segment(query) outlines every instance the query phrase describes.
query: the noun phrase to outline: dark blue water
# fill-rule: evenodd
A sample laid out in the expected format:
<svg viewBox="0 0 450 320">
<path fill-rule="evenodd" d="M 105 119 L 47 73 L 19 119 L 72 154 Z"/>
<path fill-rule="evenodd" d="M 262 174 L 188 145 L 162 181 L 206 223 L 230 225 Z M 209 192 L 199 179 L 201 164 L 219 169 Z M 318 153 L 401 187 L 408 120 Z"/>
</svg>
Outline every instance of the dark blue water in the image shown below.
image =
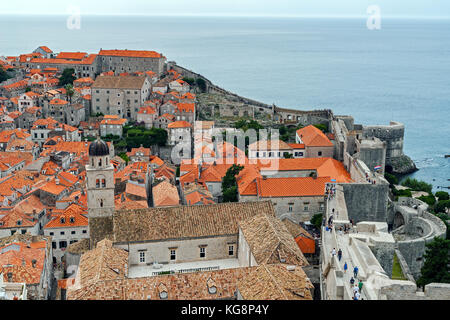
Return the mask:
<svg viewBox="0 0 450 320">
<path fill-rule="evenodd" d="M 281 106 L 301 109 L 330 108 L 337 114 L 352 114 L 358 124 L 387 124 L 392 119 L 406 124 L 405 152 L 413 158 L 420 169 L 414 176 L 438 186 L 450 186 L 450 159 L 444 159 L 444 155 L 450 153 L 450 20 L 429 20 L 383 19 L 381 30 L 373 31 L 368 30 L 364 19 L 217 18 L 179 17 L 104 17 L 82 16 L 80 31 L 66 29 L 66 17 L 38 17 L 0 16 L 0 54 L 7 55 L 30 52 L 40 45 L 46 45 L 55 51 L 79 51 L 96 52 L 100 49 L 150 49 L 164 53 L 167 58 L 204 75 L 217 84 L 241 95 Z"/>
</svg>

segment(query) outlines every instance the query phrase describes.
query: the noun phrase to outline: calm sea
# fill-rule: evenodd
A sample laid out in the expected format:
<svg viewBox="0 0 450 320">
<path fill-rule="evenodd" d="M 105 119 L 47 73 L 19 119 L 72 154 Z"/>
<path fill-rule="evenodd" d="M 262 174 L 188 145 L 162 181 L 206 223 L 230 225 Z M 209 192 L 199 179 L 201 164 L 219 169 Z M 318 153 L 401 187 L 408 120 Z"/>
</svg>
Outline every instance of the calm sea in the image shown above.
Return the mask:
<svg viewBox="0 0 450 320">
<path fill-rule="evenodd" d="M 106 17 L 82 16 L 80 30 L 68 30 L 65 16 L 0 16 L 0 55 L 13 55 L 30 52 L 40 45 L 46 45 L 55 51 L 77 51 L 96 52 L 100 49 L 149 49 L 164 53 L 167 58 L 204 75 L 218 85 L 244 96 L 280 106 L 300 109 L 331 108 L 337 114 L 352 114 L 358 124 L 387 124 L 391 120 L 401 121 L 406 125 L 405 152 L 413 158 L 420 170 L 412 176 L 431 183 L 435 186 L 450 186 L 450 160 L 443 157 L 450 152 L 450 20 L 383 19 L 381 30 L 368 31 L 365 19 L 258 18 L 158 17 Z"/>
</svg>

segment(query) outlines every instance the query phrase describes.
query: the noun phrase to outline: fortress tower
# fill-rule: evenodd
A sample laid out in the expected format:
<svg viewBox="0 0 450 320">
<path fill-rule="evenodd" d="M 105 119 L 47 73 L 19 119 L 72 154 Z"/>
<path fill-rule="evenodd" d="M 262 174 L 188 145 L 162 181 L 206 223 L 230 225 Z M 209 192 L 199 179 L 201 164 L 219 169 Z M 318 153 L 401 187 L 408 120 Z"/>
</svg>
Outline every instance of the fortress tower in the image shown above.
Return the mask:
<svg viewBox="0 0 450 320">
<path fill-rule="evenodd" d="M 110 162 L 110 151 L 108 145 L 98 137 L 96 141 L 91 143 L 89 150 L 89 163 L 86 167 L 86 181 L 89 225 L 91 240 L 91 248 L 95 247 L 96 243 L 102 240 L 112 233 L 112 217 L 115 211 L 114 192 L 114 170 L 113 166 Z"/>
</svg>

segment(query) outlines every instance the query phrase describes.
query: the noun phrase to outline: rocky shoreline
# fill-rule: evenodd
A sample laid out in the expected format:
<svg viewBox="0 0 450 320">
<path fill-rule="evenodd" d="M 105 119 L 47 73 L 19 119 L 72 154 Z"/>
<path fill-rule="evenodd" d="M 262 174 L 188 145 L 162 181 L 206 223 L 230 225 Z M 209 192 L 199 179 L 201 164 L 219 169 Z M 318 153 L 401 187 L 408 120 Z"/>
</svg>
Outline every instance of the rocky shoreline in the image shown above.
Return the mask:
<svg viewBox="0 0 450 320">
<path fill-rule="evenodd" d="M 409 156 L 405 155 L 403 155 L 403 156 L 392 159 L 391 158 L 392 173 L 399 176 L 403 176 L 406 175 L 411 174 L 419 170 L 414 162 Z"/>
</svg>

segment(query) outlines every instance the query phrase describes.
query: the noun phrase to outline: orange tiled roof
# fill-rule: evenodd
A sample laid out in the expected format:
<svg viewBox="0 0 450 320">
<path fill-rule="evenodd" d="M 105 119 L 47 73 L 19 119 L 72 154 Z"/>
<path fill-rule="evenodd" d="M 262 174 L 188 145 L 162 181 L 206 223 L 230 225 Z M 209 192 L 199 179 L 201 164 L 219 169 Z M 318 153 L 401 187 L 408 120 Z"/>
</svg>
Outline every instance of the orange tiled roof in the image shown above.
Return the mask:
<svg viewBox="0 0 450 320">
<path fill-rule="evenodd" d="M 288 143 L 289 146 L 293 149 L 305 149 L 305 145 L 304 144 L 292 143 Z"/>
<path fill-rule="evenodd" d="M 145 186 L 137 185 L 133 183 L 129 182 L 126 184 L 126 188 L 125 192 L 126 194 L 131 195 L 137 196 L 145 199 L 147 198 L 147 194 Z"/>
<path fill-rule="evenodd" d="M 20 242 L 14 242 L 8 245 L 2 246 L 1 250 L 7 252 L 0 254 L 0 274 L 2 274 L 4 282 L 8 281 L 7 273 L 12 273 L 12 282 L 17 283 L 36 284 L 40 284 L 41 275 L 43 270 L 46 257 L 46 241 L 42 241 L 38 243 L 32 243 L 30 247 L 28 248 L 26 243 Z M 33 261 L 37 262 L 33 268 Z"/>
<path fill-rule="evenodd" d="M 83 60 L 87 54 L 88 53 L 82 52 L 60 52 L 56 57 L 56 59 L 60 59 L 75 60 Z"/>
<path fill-rule="evenodd" d="M 70 187 L 77 183 L 79 179 L 78 177 L 68 172 L 62 172 L 58 174 L 58 178 L 59 178 L 61 184 L 67 187 Z"/>
<path fill-rule="evenodd" d="M 185 121 L 174 121 L 176 122 L 169 123 L 168 126 L 169 129 L 184 128 L 191 128 L 192 126 L 189 122 Z"/>
<path fill-rule="evenodd" d="M 93 54 L 92 54 L 82 60 L 75 60 L 59 59 L 53 58 L 49 59 L 43 58 L 37 58 L 33 59 L 30 61 L 31 63 L 44 64 L 60 64 L 87 65 L 92 65 L 94 62 L 97 55 Z"/>
<path fill-rule="evenodd" d="M 41 187 L 40 188 L 41 190 L 52 194 L 57 195 L 61 194 L 66 188 L 66 187 L 60 184 L 58 186 L 54 181 L 50 181 Z"/>
<path fill-rule="evenodd" d="M 77 227 L 83 227 L 88 226 L 88 219 L 85 215 L 87 214 L 87 210 L 84 208 L 76 204 L 72 204 L 67 208 L 60 214 L 54 215 L 53 219 L 46 224 L 44 229 L 54 228 Z"/>
<path fill-rule="evenodd" d="M 36 225 L 39 221 L 18 210 L 13 209 L 7 213 L 4 217 L 0 218 L 0 229 L 3 228 L 32 227 Z"/>
<path fill-rule="evenodd" d="M 100 56 L 111 56 L 126 57 L 147 58 L 163 58 L 165 57 L 161 54 L 154 51 L 148 51 L 126 50 L 101 50 L 99 53 Z"/>
<path fill-rule="evenodd" d="M 150 156 L 150 163 L 152 164 L 156 164 L 158 166 L 162 166 L 164 163 L 164 161 L 158 157 L 156 156 Z"/>
<path fill-rule="evenodd" d="M 40 46 L 42 47 L 38 47 L 47 53 L 52 53 L 53 51 L 46 46 Z"/>
<path fill-rule="evenodd" d="M 269 178 L 265 179 L 261 178 L 257 178 L 257 182 L 258 192 L 261 197 L 295 197 L 318 196 L 323 196 L 325 192 L 325 184 L 331 182 L 330 177 L 321 177 L 316 179 L 309 177 L 301 177 L 297 178 Z"/>
<path fill-rule="evenodd" d="M 189 112 L 194 113 L 195 111 L 195 104 L 193 103 L 177 103 L 177 111 L 180 112 Z"/>
<path fill-rule="evenodd" d="M 319 129 L 312 125 L 308 126 L 298 130 L 297 134 L 302 140 L 304 144 L 308 147 L 331 147 L 334 145 L 333 144 L 323 132 Z"/>
<path fill-rule="evenodd" d="M 68 104 L 68 101 L 60 99 L 56 99 L 58 98 L 51 100 L 50 103 L 52 105 L 64 105 Z"/>
<path fill-rule="evenodd" d="M 153 202 L 155 207 L 171 206 L 176 206 L 180 204 L 180 200 L 177 188 L 173 185 L 165 180 L 164 180 L 152 189 L 153 198 Z"/>
<path fill-rule="evenodd" d="M 3 86 L 3 90 L 4 89 L 8 91 L 12 91 L 14 89 L 24 88 L 28 86 L 28 80 L 23 80 L 7 85 Z"/>
<path fill-rule="evenodd" d="M 148 106 L 144 106 L 146 107 L 141 107 L 138 113 L 141 114 L 155 114 L 156 112 L 156 108 L 155 108 Z"/>
</svg>

